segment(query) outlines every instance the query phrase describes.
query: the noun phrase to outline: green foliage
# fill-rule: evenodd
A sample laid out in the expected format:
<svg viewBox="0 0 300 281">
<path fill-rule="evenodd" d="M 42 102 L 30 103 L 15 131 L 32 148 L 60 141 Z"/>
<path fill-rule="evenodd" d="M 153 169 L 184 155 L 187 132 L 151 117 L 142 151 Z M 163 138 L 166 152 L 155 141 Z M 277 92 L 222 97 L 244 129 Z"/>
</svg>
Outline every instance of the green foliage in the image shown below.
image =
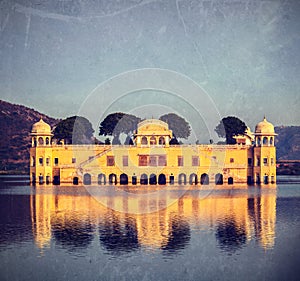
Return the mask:
<svg viewBox="0 0 300 281">
<path fill-rule="evenodd" d="M 66 144 L 86 144 L 91 143 L 91 139 L 93 135 L 94 131 L 92 127 L 92 124 L 85 118 L 83 117 L 73 116 L 65 119 L 58 123 L 53 133 L 54 133 L 54 138 L 58 140 L 58 142 L 64 139 Z"/>
<path fill-rule="evenodd" d="M 174 113 L 169 113 L 164 115 L 159 118 L 160 120 L 165 122 L 169 125 L 169 129 L 172 130 L 173 134 L 175 138 L 182 138 L 186 139 L 190 136 L 191 130 L 189 123 L 183 118 Z"/>
<path fill-rule="evenodd" d="M 215 129 L 219 137 L 223 137 L 226 138 L 226 143 L 229 144 L 235 144 L 236 140 L 232 137 L 240 134 L 244 134 L 247 127 L 245 123 L 238 118 L 233 116 L 227 116 L 229 117 L 224 117 L 220 122 Z"/>
<path fill-rule="evenodd" d="M 105 117 L 105 118 L 100 124 L 99 131 L 99 135 L 108 136 L 106 135 L 112 136 L 114 137 L 112 143 L 115 144 L 120 144 L 120 142 L 119 137 L 121 133 L 128 135 L 134 131 L 136 129 L 137 125 L 141 120 L 140 118 L 133 115 L 120 112 L 116 112 L 118 113 L 112 113 Z"/>
<path fill-rule="evenodd" d="M 111 143 L 110 139 L 108 138 L 106 138 L 105 141 L 105 145 L 110 145 Z"/>
</svg>

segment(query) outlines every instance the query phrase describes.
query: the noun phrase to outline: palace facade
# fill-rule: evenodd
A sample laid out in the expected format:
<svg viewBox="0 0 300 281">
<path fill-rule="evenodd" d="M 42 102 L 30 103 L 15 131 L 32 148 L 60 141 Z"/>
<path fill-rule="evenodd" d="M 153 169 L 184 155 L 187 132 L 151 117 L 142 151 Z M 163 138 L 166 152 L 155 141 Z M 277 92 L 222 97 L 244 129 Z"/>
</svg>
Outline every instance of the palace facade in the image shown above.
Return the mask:
<svg viewBox="0 0 300 281">
<path fill-rule="evenodd" d="M 258 185 L 271 186 L 276 183 L 276 149 L 274 145 L 275 134 L 273 125 L 265 119 L 256 125 L 254 134 L 248 129 L 245 134 L 236 137 L 237 143 L 233 145 L 201 144 L 189 145 L 171 145 L 172 131 L 168 129 L 168 124 L 159 120 L 151 119 L 140 122 L 135 133 L 133 145 L 75 145 L 57 144 L 52 141 L 53 134 L 50 125 L 41 120 L 33 125 L 31 133 L 32 143 L 30 150 L 30 179 L 32 184 L 45 185 L 175 185 L 247 185 Z"/>
</svg>

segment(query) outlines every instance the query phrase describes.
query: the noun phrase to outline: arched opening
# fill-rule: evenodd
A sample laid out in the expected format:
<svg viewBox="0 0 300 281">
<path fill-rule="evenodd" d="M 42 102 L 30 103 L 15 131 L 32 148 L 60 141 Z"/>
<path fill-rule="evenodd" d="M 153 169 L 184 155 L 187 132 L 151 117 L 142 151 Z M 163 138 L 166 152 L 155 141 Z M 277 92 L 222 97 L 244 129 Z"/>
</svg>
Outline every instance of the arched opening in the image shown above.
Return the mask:
<svg viewBox="0 0 300 281">
<path fill-rule="evenodd" d="M 123 185 L 128 185 L 128 176 L 124 173 L 120 175 L 120 184 Z"/>
<path fill-rule="evenodd" d="M 33 146 L 36 147 L 37 145 L 37 141 L 35 137 L 33 140 Z"/>
<path fill-rule="evenodd" d="M 261 138 L 259 136 L 257 139 L 257 145 L 261 145 Z"/>
<path fill-rule="evenodd" d="M 155 174 L 151 174 L 149 178 L 149 184 L 152 185 L 156 185 L 157 183 L 157 178 Z"/>
<path fill-rule="evenodd" d="M 215 184 L 218 185 L 222 185 L 223 183 L 223 175 L 219 173 L 218 172 L 215 176 Z"/>
<path fill-rule="evenodd" d="M 48 173 L 46 177 L 46 183 L 47 185 L 50 184 L 50 174 Z"/>
<path fill-rule="evenodd" d="M 265 137 L 263 139 L 263 145 L 268 145 L 268 139 L 269 138 Z"/>
<path fill-rule="evenodd" d="M 270 140 L 270 145 L 273 145 L 273 137 L 271 137 Z"/>
<path fill-rule="evenodd" d="M 182 174 L 179 174 L 178 179 L 178 184 L 186 184 L 186 175 L 184 173 L 180 173 Z"/>
<path fill-rule="evenodd" d="M 260 184 L 260 175 L 258 172 L 256 175 L 256 183 L 259 184 Z"/>
<path fill-rule="evenodd" d="M 84 175 L 83 184 L 87 185 L 91 185 L 91 175 L 87 173 L 85 174 Z"/>
<path fill-rule="evenodd" d="M 265 174 L 264 177 L 264 184 L 268 184 L 269 183 L 269 179 L 268 175 Z"/>
<path fill-rule="evenodd" d="M 275 183 L 275 179 L 274 175 L 271 175 L 271 184 L 274 184 Z"/>
<path fill-rule="evenodd" d="M 106 178 L 105 174 L 101 173 L 102 174 L 98 174 L 98 185 L 105 185 L 106 183 Z"/>
<path fill-rule="evenodd" d="M 78 185 L 79 181 L 78 177 L 73 177 L 73 185 Z"/>
<path fill-rule="evenodd" d="M 44 178 L 42 174 L 40 174 L 39 177 L 39 184 L 43 184 L 44 182 Z"/>
<path fill-rule="evenodd" d="M 40 146 L 44 145 L 44 141 L 42 137 L 40 137 L 39 136 L 38 141 L 39 146 Z"/>
<path fill-rule="evenodd" d="M 228 180 L 228 185 L 232 185 L 234 183 L 233 178 L 234 177 L 229 177 Z"/>
<path fill-rule="evenodd" d="M 169 179 L 169 183 L 172 185 L 174 185 L 175 181 L 175 179 L 174 175 L 170 175 Z"/>
<path fill-rule="evenodd" d="M 148 183 L 148 178 L 147 174 L 142 174 L 140 178 L 140 184 L 143 185 L 147 185 Z"/>
<path fill-rule="evenodd" d="M 132 185 L 136 185 L 137 183 L 137 176 L 133 175 L 135 176 L 132 176 Z"/>
<path fill-rule="evenodd" d="M 165 145 L 165 138 L 161 136 L 159 139 L 159 145 Z"/>
<path fill-rule="evenodd" d="M 109 184 L 115 184 L 116 186 L 117 182 L 117 178 L 116 174 L 112 173 L 114 174 L 110 174 L 109 177 Z"/>
<path fill-rule="evenodd" d="M 50 144 L 49 137 L 46 137 L 46 145 L 49 145 Z"/>
<path fill-rule="evenodd" d="M 189 184 L 191 185 L 195 184 L 196 186 L 198 182 L 198 178 L 196 174 L 195 173 L 191 173 L 193 174 L 190 174 L 189 180 Z"/>
<path fill-rule="evenodd" d="M 147 139 L 144 135 L 141 140 L 141 144 L 143 145 L 147 145 L 148 143 Z"/>
<path fill-rule="evenodd" d="M 153 135 L 150 139 L 150 145 L 156 145 L 156 139 Z"/>
<path fill-rule="evenodd" d="M 161 185 L 165 185 L 166 183 L 166 176 L 164 174 L 160 174 L 158 178 L 158 184 Z"/>
<path fill-rule="evenodd" d="M 201 185 L 209 185 L 209 178 L 208 174 L 205 173 L 201 175 L 200 181 Z"/>
</svg>

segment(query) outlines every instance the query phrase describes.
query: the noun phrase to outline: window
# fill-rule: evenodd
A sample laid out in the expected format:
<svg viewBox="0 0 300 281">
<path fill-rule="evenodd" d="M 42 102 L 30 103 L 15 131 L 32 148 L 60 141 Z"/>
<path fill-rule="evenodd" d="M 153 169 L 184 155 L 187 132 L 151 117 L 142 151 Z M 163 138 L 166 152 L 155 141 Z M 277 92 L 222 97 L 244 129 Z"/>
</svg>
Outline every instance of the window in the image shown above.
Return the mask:
<svg viewBox="0 0 300 281">
<path fill-rule="evenodd" d="M 199 166 L 199 157 L 197 156 L 192 156 L 192 166 Z"/>
<path fill-rule="evenodd" d="M 39 137 L 38 140 L 38 144 L 42 146 L 43 144 L 44 146 L 44 141 L 42 137 Z"/>
<path fill-rule="evenodd" d="M 268 158 L 264 158 L 263 161 L 264 166 L 267 166 L 268 164 Z"/>
<path fill-rule="evenodd" d="M 139 155 L 139 166 L 147 166 L 147 155 Z"/>
<path fill-rule="evenodd" d="M 50 164 L 50 157 L 47 157 L 46 160 L 46 166 L 49 166 Z"/>
<path fill-rule="evenodd" d="M 141 142 L 142 145 L 147 145 L 148 143 L 147 139 L 144 135 L 144 137 L 142 137 Z"/>
<path fill-rule="evenodd" d="M 107 166 L 114 166 L 115 164 L 114 156 L 107 156 Z"/>
<path fill-rule="evenodd" d="M 42 166 L 43 166 L 43 157 L 40 157 L 39 160 L 39 165 Z"/>
<path fill-rule="evenodd" d="M 162 155 L 158 156 L 158 166 L 167 166 L 166 156 L 165 155 Z"/>
<path fill-rule="evenodd" d="M 234 158 L 230 158 L 230 163 L 234 163 Z"/>
<path fill-rule="evenodd" d="M 260 166 L 260 157 L 257 157 L 257 166 Z"/>
<path fill-rule="evenodd" d="M 128 156 L 123 156 L 123 166 L 128 166 Z"/>
<path fill-rule="evenodd" d="M 76 158 L 72 158 L 72 164 L 76 163 Z"/>
<path fill-rule="evenodd" d="M 157 166 L 157 156 L 150 156 L 149 159 L 149 166 Z"/>
<path fill-rule="evenodd" d="M 59 160 L 58 158 L 54 158 L 54 163 L 55 167 L 57 164 L 58 166 Z"/>
<path fill-rule="evenodd" d="M 252 165 L 252 158 L 248 158 L 248 164 L 249 166 Z"/>
<path fill-rule="evenodd" d="M 274 158 L 271 158 L 271 165 L 274 165 Z"/>
<path fill-rule="evenodd" d="M 183 156 L 178 156 L 178 166 L 183 166 L 184 164 L 184 160 Z"/>
<path fill-rule="evenodd" d="M 46 145 L 49 145 L 50 141 L 49 142 L 49 137 L 46 137 Z"/>
</svg>

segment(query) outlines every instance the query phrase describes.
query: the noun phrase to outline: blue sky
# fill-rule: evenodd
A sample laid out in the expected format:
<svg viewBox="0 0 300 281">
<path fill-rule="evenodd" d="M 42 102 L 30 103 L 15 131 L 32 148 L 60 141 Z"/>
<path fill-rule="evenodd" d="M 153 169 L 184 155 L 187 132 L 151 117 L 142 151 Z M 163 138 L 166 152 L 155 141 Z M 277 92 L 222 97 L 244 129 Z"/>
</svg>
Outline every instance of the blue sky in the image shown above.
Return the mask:
<svg viewBox="0 0 300 281">
<path fill-rule="evenodd" d="M 182 74 L 194 80 L 210 96 L 221 116 L 236 115 L 246 122 L 251 128 L 266 115 L 270 121 L 276 125 L 300 125 L 300 51 L 300 1 L 295 0 L 279 1 L 246 1 L 242 0 L 188 1 L 150 1 L 134 0 L 126 1 L 82 0 L 58 1 L 32 0 L 14 1 L 2 0 L 0 4 L 1 21 L 0 40 L 0 98 L 10 102 L 26 105 L 54 117 L 67 117 L 78 113 L 81 106 L 95 88 L 108 79 L 124 72 L 142 68 L 157 68 L 168 69 Z M 153 109 L 146 111 L 143 117 L 155 116 L 162 113 L 161 107 L 157 112 Z M 182 95 L 186 101 L 193 102 L 193 93 L 186 92 Z M 99 117 L 107 110 L 107 104 L 99 108 Z M 154 103 L 150 96 L 144 103 Z"/>
</svg>

